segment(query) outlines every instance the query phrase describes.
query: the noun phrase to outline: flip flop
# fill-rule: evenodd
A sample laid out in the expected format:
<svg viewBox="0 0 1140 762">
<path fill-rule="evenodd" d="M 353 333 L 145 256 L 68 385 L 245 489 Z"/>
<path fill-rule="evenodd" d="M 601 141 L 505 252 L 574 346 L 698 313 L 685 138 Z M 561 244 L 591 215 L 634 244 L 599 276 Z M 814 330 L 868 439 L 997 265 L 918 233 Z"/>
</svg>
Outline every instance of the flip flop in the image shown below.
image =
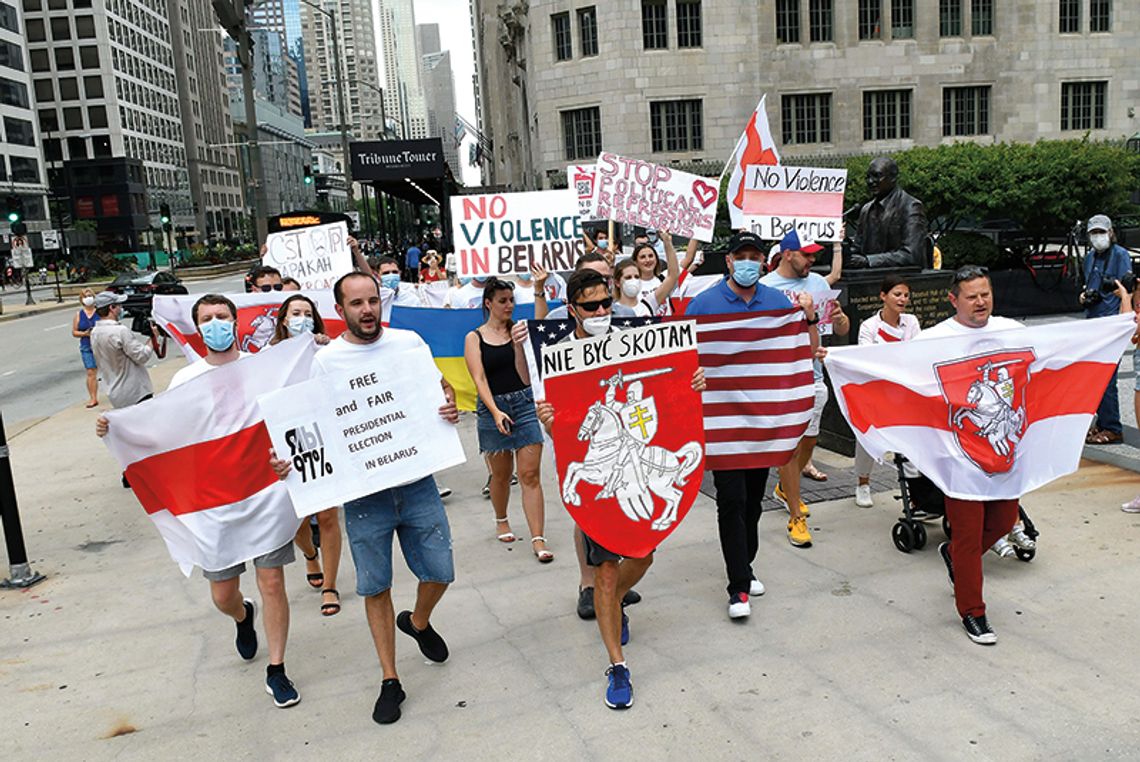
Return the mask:
<svg viewBox="0 0 1140 762">
<path fill-rule="evenodd" d="M 322 589 L 322 596 L 327 593 L 335 595 L 337 599 L 336 602 L 322 603 L 320 608 L 322 616 L 332 616 L 340 612 L 341 608 L 339 600 L 339 592 L 333 588 Z"/>
<path fill-rule="evenodd" d="M 820 471 L 811 462 L 802 470 L 802 475 L 818 482 L 823 482 L 828 480 L 828 475 Z"/>
</svg>

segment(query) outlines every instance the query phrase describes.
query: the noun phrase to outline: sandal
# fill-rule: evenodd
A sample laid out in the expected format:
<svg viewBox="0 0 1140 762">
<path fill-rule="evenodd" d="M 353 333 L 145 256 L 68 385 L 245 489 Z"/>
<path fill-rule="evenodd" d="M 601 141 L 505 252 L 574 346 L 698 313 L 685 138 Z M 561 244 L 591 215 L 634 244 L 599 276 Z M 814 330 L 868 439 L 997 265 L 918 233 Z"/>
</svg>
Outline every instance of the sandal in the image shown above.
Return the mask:
<svg viewBox="0 0 1140 762">
<path fill-rule="evenodd" d="M 318 572 L 316 573 L 307 573 L 306 577 L 309 585 L 314 589 L 320 589 L 323 587 L 324 577 L 323 572 Z M 313 555 L 309 556 L 302 553 L 303 556 L 307 562 L 314 562 L 318 559 L 319 551 L 315 551 Z"/>
<path fill-rule="evenodd" d="M 509 531 L 501 534 L 497 535 L 497 539 L 501 542 L 506 543 L 511 543 L 515 542 L 517 538 L 513 532 Z M 495 518 L 495 522 L 498 524 L 505 524 L 509 523 L 509 518 L 505 517 L 503 519 Z"/>
<path fill-rule="evenodd" d="M 1086 435 L 1085 440 L 1086 444 L 1096 444 L 1096 437 L 1098 437 L 1103 431 L 1094 425 L 1092 425 Z"/>
<path fill-rule="evenodd" d="M 1086 438 L 1086 443 L 1099 445 L 1118 444 L 1123 442 L 1123 437 L 1121 433 L 1114 432 L 1106 430 L 1100 430 L 1097 433 Z"/>
<path fill-rule="evenodd" d="M 320 608 L 322 616 L 332 616 L 336 614 L 342 609 L 339 600 L 339 593 L 334 587 L 321 590 L 322 596 L 326 594 L 333 594 L 338 599 L 334 602 L 322 603 Z"/>
<path fill-rule="evenodd" d="M 547 549 L 532 549 L 539 563 L 549 563 L 554 560 L 554 554 Z M 532 544 L 540 541 L 545 543 L 547 539 L 543 536 L 535 536 L 530 539 Z"/>
<path fill-rule="evenodd" d="M 813 463 L 810 462 L 802 471 L 802 475 L 818 482 L 823 482 L 828 480 L 827 474 L 817 469 Z"/>
<path fill-rule="evenodd" d="M 93 401 L 86 403 L 85 407 L 88 409 L 94 408 L 98 406 L 100 402 L 96 401 Z"/>
</svg>

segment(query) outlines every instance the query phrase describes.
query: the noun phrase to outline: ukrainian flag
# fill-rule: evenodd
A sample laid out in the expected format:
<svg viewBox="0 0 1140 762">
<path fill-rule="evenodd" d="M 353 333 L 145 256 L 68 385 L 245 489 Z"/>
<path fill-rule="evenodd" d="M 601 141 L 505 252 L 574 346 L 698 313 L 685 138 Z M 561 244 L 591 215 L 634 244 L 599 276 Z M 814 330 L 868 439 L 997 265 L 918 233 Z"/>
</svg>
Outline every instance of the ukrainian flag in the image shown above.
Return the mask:
<svg viewBox="0 0 1140 762">
<path fill-rule="evenodd" d="M 467 369 L 464 357 L 464 344 L 466 335 L 484 322 L 483 312 L 480 308 L 468 309 L 427 308 L 393 305 L 388 325 L 393 328 L 410 330 L 416 333 L 428 344 L 436 364 L 447 381 L 455 389 L 457 406 L 462 410 L 475 411 L 477 394 L 474 382 Z M 514 312 L 514 320 L 529 320 L 534 318 L 534 304 L 517 305 Z"/>
</svg>

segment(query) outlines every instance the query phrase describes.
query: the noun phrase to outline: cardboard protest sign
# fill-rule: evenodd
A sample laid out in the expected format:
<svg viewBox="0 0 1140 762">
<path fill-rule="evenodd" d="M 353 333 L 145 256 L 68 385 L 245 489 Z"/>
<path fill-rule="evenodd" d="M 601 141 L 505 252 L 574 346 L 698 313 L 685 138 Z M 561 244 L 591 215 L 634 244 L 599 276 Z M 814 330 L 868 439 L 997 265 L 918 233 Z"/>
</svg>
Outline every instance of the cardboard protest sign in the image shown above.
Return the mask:
<svg viewBox="0 0 1140 762">
<path fill-rule="evenodd" d="M 701 395 L 691 389 L 691 379 L 698 366 L 696 324 L 692 321 L 671 321 L 542 347 L 542 360 L 546 397 L 556 409 L 552 431 L 561 497 L 573 519 L 589 537 L 612 552 L 631 557 L 644 557 L 674 531 L 691 507 L 699 489 L 705 450 Z"/>
<path fill-rule="evenodd" d="M 368 368 L 325 375 L 257 398 L 277 456 L 293 461 L 293 468 L 285 482 L 298 517 L 304 517 L 333 506 L 430 475 L 435 472 L 466 461 L 456 426 L 441 419 L 437 409 L 445 402 L 439 375 L 427 346 L 401 353 L 388 368 Z"/>
<path fill-rule="evenodd" d="M 801 237 L 817 241 L 839 241 L 842 224 L 843 202 L 847 178 L 847 169 L 799 167 L 784 165 L 751 165 L 746 168 L 743 186 L 743 210 L 752 232 L 766 239 L 780 239 L 795 227 Z"/>
<path fill-rule="evenodd" d="M 670 232 L 678 236 L 711 242 L 719 194 L 719 182 L 664 166 L 603 152 L 598 158 L 590 218 L 607 219 Z"/>
<path fill-rule="evenodd" d="M 456 196 L 451 199 L 459 277 L 485 278 L 492 275 L 511 275 L 528 271 L 535 262 L 551 272 L 573 270 L 575 262 L 584 251 L 576 191 L 570 189 L 547 191 Z"/>
<path fill-rule="evenodd" d="M 591 220 L 596 172 L 596 165 L 578 165 L 572 164 L 567 167 L 567 176 L 568 186 L 576 192 L 578 200 L 580 220 L 584 222 Z"/>
<path fill-rule="evenodd" d="M 329 289 L 339 277 L 353 270 L 352 255 L 347 243 L 348 233 L 347 225 L 343 222 L 297 228 L 269 234 L 266 240 L 266 252 L 262 259 L 263 264 L 278 269 L 284 277 L 294 277 L 301 285 L 302 290 Z"/>
</svg>

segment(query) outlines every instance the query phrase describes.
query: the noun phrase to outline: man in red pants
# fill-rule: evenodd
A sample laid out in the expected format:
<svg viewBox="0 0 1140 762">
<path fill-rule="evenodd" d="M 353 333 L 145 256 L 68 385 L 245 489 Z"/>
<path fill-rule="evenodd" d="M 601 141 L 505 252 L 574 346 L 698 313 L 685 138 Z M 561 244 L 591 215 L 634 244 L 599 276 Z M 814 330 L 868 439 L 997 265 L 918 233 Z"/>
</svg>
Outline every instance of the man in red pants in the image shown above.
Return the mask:
<svg viewBox="0 0 1140 762">
<path fill-rule="evenodd" d="M 997 540 L 1010 532 L 1019 515 L 1019 500 L 963 500 L 946 496 L 945 501 L 946 517 L 952 529 L 951 540 L 939 546 L 955 595 L 956 606 L 966 632 L 973 642 L 985 645 L 996 644 L 997 635 L 987 621 L 985 604 L 982 597 L 983 579 L 983 555 Z M 969 265 L 958 270 L 953 278 L 949 296 L 955 315 L 920 333 L 920 339 L 963 335 L 1024 327 L 1012 319 L 992 316 L 993 306 L 992 286 L 986 268 Z"/>
</svg>

